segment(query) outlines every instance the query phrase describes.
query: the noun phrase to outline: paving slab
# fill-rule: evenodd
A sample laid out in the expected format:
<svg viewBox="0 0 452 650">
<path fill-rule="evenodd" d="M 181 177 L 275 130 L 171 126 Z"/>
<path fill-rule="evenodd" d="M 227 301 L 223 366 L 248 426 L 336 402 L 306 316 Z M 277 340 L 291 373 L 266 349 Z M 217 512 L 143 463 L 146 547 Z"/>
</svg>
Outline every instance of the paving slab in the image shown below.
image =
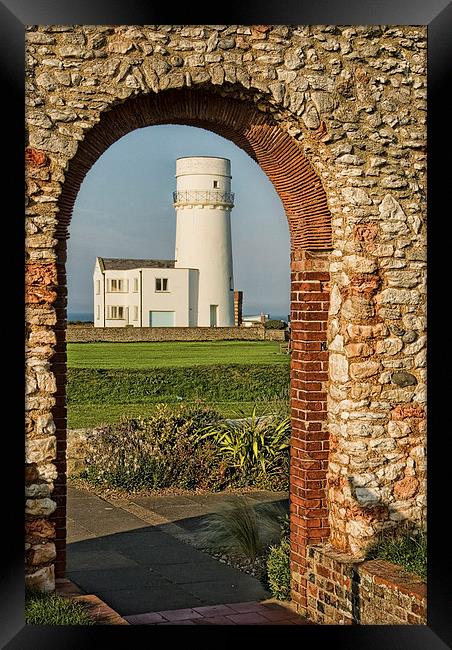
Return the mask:
<svg viewBox="0 0 452 650">
<path fill-rule="evenodd" d="M 236 602 L 242 602 L 246 598 L 250 598 L 263 599 L 268 598 L 269 594 L 258 580 L 253 579 L 249 580 L 250 576 L 238 577 L 232 583 L 230 579 L 223 580 L 220 573 L 219 579 L 200 582 L 195 582 L 185 583 L 180 586 L 202 600 L 203 604 L 222 604 Z"/>
<path fill-rule="evenodd" d="M 89 592 L 104 591 L 110 591 L 118 588 L 125 589 L 132 589 L 136 587 L 152 587 L 163 586 L 168 587 L 171 583 L 163 576 L 149 569 L 145 569 L 141 566 L 127 566 L 115 568 L 69 571 L 70 580 L 78 584 L 82 583 L 85 590 Z"/>
<path fill-rule="evenodd" d="M 105 569 L 110 569 L 128 567 L 137 567 L 138 563 L 136 562 L 127 555 L 115 550 L 99 550 L 87 548 L 83 550 L 69 548 L 67 555 L 67 570 L 69 575 L 74 571 Z M 72 579 L 70 575 L 69 578 Z"/>
<path fill-rule="evenodd" d="M 211 561 L 191 563 L 163 564 L 155 567 L 155 571 L 175 584 L 185 584 L 210 581 L 216 582 L 218 578 L 218 562 L 212 558 Z M 232 584 L 236 583 L 243 574 L 232 567 L 222 564 L 221 575 L 224 580 L 228 580 Z"/>
<path fill-rule="evenodd" d="M 203 604 L 202 600 L 196 597 L 191 593 L 186 591 L 179 586 L 175 589 L 173 584 L 166 586 L 161 585 L 154 587 L 140 587 L 124 589 L 102 590 L 96 591 L 97 595 L 122 616 L 125 616 L 157 611 L 164 609 L 172 609 L 192 607 Z"/>
</svg>

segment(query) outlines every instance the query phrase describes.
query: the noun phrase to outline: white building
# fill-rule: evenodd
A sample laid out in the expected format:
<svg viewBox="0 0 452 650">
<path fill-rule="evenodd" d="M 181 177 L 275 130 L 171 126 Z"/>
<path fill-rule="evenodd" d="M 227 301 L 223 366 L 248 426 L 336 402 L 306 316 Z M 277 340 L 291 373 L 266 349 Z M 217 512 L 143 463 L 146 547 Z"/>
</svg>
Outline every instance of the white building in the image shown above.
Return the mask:
<svg viewBox="0 0 452 650">
<path fill-rule="evenodd" d="M 230 215 L 234 197 L 231 191 L 230 161 L 224 158 L 208 157 L 189 157 L 176 159 L 176 190 L 173 195 L 176 212 L 176 231 L 175 260 L 114 259 L 97 257 L 94 272 L 94 326 L 99 327 L 120 327 L 124 326 L 147 327 L 215 327 L 234 326 L 234 291 Z"/>
<path fill-rule="evenodd" d="M 244 315 L 242 318 L 242 326 L 247 327 L 252 327 L 253 325 L 262 324 L 269 320 L 269 314 L 261 313 L 257 315 Z"/>
</svg>

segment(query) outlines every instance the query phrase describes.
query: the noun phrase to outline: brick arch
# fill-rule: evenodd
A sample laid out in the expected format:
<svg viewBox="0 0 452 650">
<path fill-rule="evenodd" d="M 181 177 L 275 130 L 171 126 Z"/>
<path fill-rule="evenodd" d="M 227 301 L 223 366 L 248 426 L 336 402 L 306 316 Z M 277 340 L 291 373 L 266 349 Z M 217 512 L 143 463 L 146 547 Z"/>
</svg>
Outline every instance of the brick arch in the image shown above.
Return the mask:
<svg viewBox="0 0 452 650">
<path fill-rule="evenodd" d="M 287 133 L 267 114 L 256 109 L 251 102 L 244 102 L 199 90 L 184 89 L 167 91 L 152 95 L 143 95 L 120 104 L 103 114 L 99 122 L 86 135 L 70 164 L 60 202 L 60 213 L 57 237 L 65 237 L 76 195 L 86 173 L 104 151 L 116 141 L 134 129 L 161 124 L 181 124 L 201 127 L 214 132 L 234 142 L 257 162 L 271 181 L 281 199 L 288 219 L 292 249 L 329 250 L 332 246 L 331 219 L 324 190 L 320 180 L 296 141 Z"/>
<path fill-rule="evenodd" d="M 291 316 L 292 336 L 291 385 L 291 411 L 292 425 L 290 482 L 292 598 L 303 611 L 307 607 L 306 556 L 308 545 L 326 541 L 329 535 L 326 484 L 329 439 L 326 423 L 326 386 L 328 378 L 328 354 L 326 349 L 329 290 L 328 258 L 331 247 L 331 220 L 322 184 L 300 147 L 269 115 L 259 111 L 250 103 L 199 90 L 170 90 L 151 96 L 147 95 L 127 100 L 101 115 L 99 122 L 85 136 L 69 165 L 58 204 L 56 300 L 54 304 L 57 317 L 55 354 L 50 362 L 57 384 L 56 403 L 51 412 L 56 426 L 58 476 L 53 494 L 58 507 L 50 519 L 55 523 L 57 556 L 55 563 L 55 576 L 65 576 L 66 525 L 66 342 L 66 243 L 73 206 L 81 184 L 87 172 L 105 150 L 118 139 L 135 129 L 152 125 L 174 123 L 206 128 L 232 141 L 250 155 L 266 173 L 281 198 L 288 220 L 291 237 Z"/>
</svg>

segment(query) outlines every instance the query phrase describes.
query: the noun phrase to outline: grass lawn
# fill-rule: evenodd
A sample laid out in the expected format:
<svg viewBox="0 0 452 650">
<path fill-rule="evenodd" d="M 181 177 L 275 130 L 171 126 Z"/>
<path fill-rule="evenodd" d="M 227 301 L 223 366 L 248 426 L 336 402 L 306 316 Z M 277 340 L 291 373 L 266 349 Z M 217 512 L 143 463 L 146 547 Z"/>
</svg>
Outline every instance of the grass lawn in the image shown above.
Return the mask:
<svg viewBox="0 0 452 650">
<path fill-rule="evenodd" d="M 227 364 L 289 364 L 291 356 L 280 352 L 280 343 L 273 341 L 208 341 L 204 342 L 172 342 L 112 343 L 103 342 L 93 343 L 67 343 L 68 368 L 133 369 L 173 367 L 186 367 Z"/>
<path fill-rule="evenodd" d="M 83 404 L 70 404 L 68 408 L 68 428 L 71 429 L 97 427 L 118 422 L 122 417 L 137 418 L 145 418 L 151 416 L 157 405 L 156 403 L 140 404 L 107 404 L 85 403 Z M 222 414 L 225 418 L 234 418 L 239 417 L 242 410 L 246 416 L 250 416 L 255 403 L 250 401 L 242 402 L 218 402 L 211 405 Z M 268 408 L 268 401 L 264 402 L 256 403 L 257 411 L 258 415 L 264 414 Z"/>
<path fill-rule="evenodd" d="M 288 388 L 290 356 L 280 352 L 280 342 L 254 341 L 217 341 L 213 342 L 129 343 L 71 343 L 67 344 L 68 360 L 68 429 L 96 427 L 116 422 L 123 417 L 139 418 L 151 416 L 157 403 L 176 404 L 202 400 L 212 405 L 226 417 L 239 417 L 241 411 L 250 416 L 255 403 L 259 414 L 263 414 L 268 407 L 268 402 L 280 398 Z"/>
</svg>

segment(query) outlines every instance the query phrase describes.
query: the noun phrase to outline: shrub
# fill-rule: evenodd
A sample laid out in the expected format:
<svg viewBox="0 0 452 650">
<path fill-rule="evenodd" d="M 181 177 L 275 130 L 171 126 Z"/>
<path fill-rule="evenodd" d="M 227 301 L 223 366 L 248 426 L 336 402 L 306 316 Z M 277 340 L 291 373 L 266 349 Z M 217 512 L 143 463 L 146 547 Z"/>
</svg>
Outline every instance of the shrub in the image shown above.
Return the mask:
<svg viewBox="0 0 452 650">
<path fill-rule="evenodd" d="M 25 602 L 25 620 L 26 624 L 37 625 L 94 625 L 94 622 L 87 613 L 85 606 L 81 603 L 75 602 L 62 597 L 56 594 L 46 594 L 34 592 L 27 592 Z"/>
<path fill-rule="evenodd" d="M 261 479 L 267 481 L 285 475 L 288 470 L 290 423 L 290 417 L 280 419 L 272 415 L 261 417 L 256 417 L 256 407 L 254 407 L 251 417 L 238 420 L 225 420 L 206 427 L 206 431 L 202 438 L 211 438 L 217 446 L 219 453 L 234 470 L 239 484 L 245 485 L 254 484 Z"/>
<path fill-rule="evenodd" d="M 290 583 L 291 579 L 290 568 L 290 544 L 288 538 L 283 538 L 278 546 L 271 546 L 267 561 L 267 580 L 268 586 L 273 597 L 279 600 L 289 600 L 291 587 Z"/>
<path fill-rule="evenodd" d="M 201 544 L 206 547 L 241 555 L 253 561 L 261 555 L 271 543 L 280 538 L 280 520 L 282 513 L 281 508 L 274 504 L 261 504 L 257 507 L 253 507 L 243 496 L 232 496 L 224 502 L 217 512 L 210 515 L 201 532 L 200 538 Z"/>
<path fill-rule="evenodd" d="M 366 559 L 383 559 L 398 565 L 407 571 L 414 573 L 424 580 L 427 580 L 427 534 L 423 531 L 415 531 L 402 525 L 400 529 L 385 531 L 380 535 L 376 542 L 369 547 L 366 554 Z"/>
<path fill-rule="evenodd" d="M 154 454 L 153 448 L 140 426 L 137 420 L 123 420 L 116 426 L 110 426 L 99 429 L 96 436 L 92 441 L 86 460 L 86 466 L 85 477 L 91 482 L 98 485 L 103 484 L 131 491 L 146 487 L 156 487 L 164 480 L 165 468 L 159 457 Z"/>
<path fill-rule="evenodd" d="M 265 329 L 269 329 L 282 330 L 287 328 L 287 324 L 285 321 L 277 319 L 270 319 L 266 321 L 265 321 L 264 325 Z"/>
<path fill-rule="evenodd" d="M 288 488 L 289 466 L 289 443 L 290 421 L 288 417 L 282 418 L 273 415 L 257 418 L 255 408 L 251 418 L 245 418 L 239 421 L 222 421 L 220 414 L 212 408 L 201 403 L 172 408 L 167 405 L 158 405 L 152 415 L 145 419 L 125 419 L 118 423 L 101 428 L 93 439 L 87 456 L 84 477 L 95 484 L 103 484 L 131 491 L 148 488 L 155 489 L 176 486 L 185 489 L 207 489 L 218 490 L 228 486 L 240 487 L 252 485 L 258 488 L 284 490 Z"/>
<path fill-rule="evenodd" d="M 221 488 L 226 480 L 227 468 L 218 457 L 217 451 L 213 442 L 200 440 L 199 431 L 219 420 L 219 414 L 209 407 L 197 404 L 171 409 L 165 405 L 158 406 L 154 414 L 146 420 L 124 420 L 117 425 L 111 425 L 100 430 L 93 442 L 87 458 L 85 477 L 95 484 L 105 484 L 130 491 L 146 488 L 158 489 L 175 485 L 182 488 Z"/>
</svg>

